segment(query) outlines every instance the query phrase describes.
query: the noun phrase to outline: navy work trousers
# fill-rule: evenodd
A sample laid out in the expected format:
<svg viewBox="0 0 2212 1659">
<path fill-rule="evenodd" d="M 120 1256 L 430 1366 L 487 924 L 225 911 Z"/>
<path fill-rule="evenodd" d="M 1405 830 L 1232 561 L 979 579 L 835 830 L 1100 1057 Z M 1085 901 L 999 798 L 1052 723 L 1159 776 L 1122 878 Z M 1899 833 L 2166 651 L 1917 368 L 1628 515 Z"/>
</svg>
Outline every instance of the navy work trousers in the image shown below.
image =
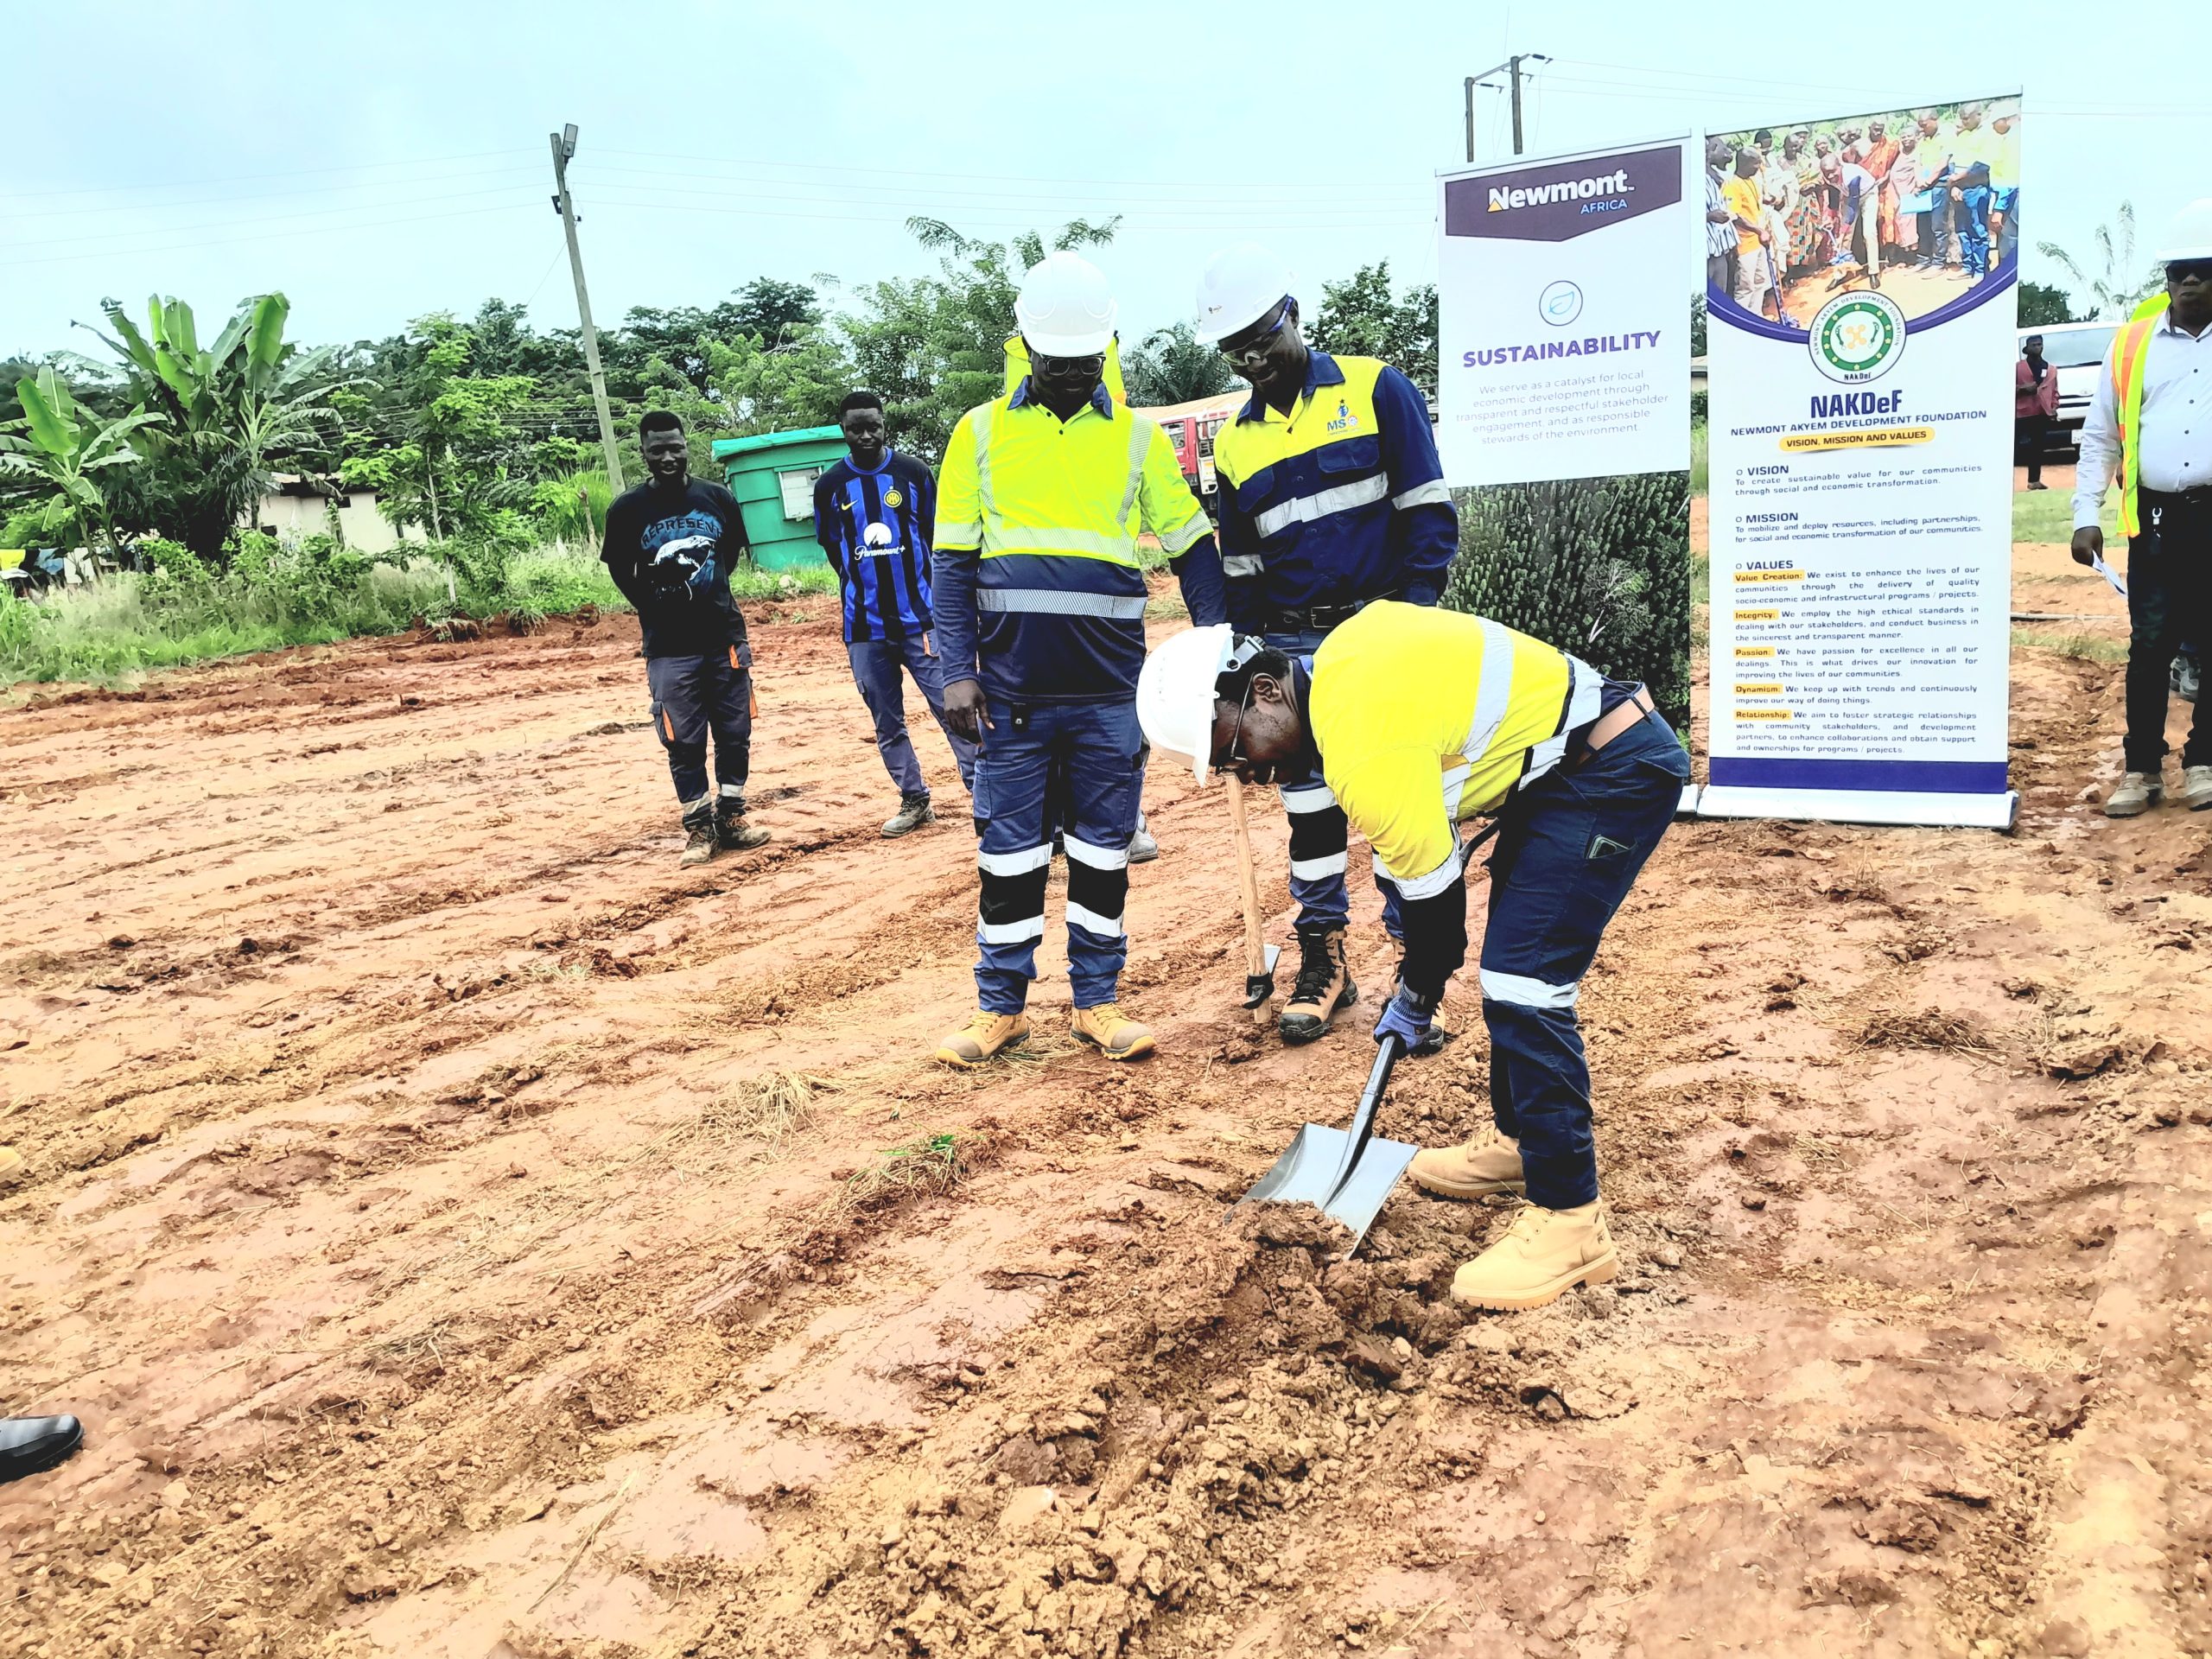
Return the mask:
<svg viewBox="0 0 2212 1659">
<path fill-rule="evenodd" d="M 1587 1065 L 1574 1012 L 1580 988 L 1605 930 L 1677 810 L 1689 768 L 1687 754 L 1670 728 L 1656 714 L 1618 736 L 1577 766 L 1546 773 L 1510 801 L 1491 863 L 1491 884 L 1479 975 L 1491 1043 L 1491 1096 L 1498 1129 L 1520 1145 L 1529 1203 L 1552 1211 L 1580 1206 L 1598 1197 Z"/>
<path fill-rule="evenodd" d="M 1128 948 L 1122 918 L 1128 884 L 1128 845 L 1135 829 L 1142 777 L 1141 735 L 1134 700 L 1014 707 L 993 698 L 971 787 L 980 836 L 979 959 L 976 972 L 981 1008 L 1007 1014 L 1023 1009 L 1045 925 L 1046 892 L 1052 854 L 1051 810 L 1057 779 L 1068 873 L 1066 906 L 1070 976 L 1076 1007 L 1112 1002 Z"/>
<path fill-rule="evenodd" d="M 678 800 L 689 806 L 708 795 L 707 747 L 710 732 L 715 745 L 715 776 L 722 796 L 742 800 L 749 767 L 752 690 L 749 645 L 740 643 L 710 655 L 652 658 L 646 663 L 654 728 L 665 749 Z"/>
<path fill-rule="evenodd" d="M 890 777 L 904 798 L 926 797 L 931 793 L 907 729 L 902 670 L 912 676 L 946 736 L 963 785 L 972 790 L 976 747 L 946 724 L 944 709 L 941 662 L 929 648 L 927 635 L 917 634 L 901 638 L 849 642 L 849 657 L 855 682 L 871 715 L 879 750 Z"/>
<path fill-rule="evenodd" d="M 2138 496 L 2143 533 L 2131 539 L 2127 576 L 2132 632 L 2125 683 L 2126 729 L 2124 748 L 2126 769 L 2158 775 L 2168 748 L 2165 735 L 2173 659 L 2191 643 L 2212 639 L 2212 503 L 2143 489 Z M 2212 764 L 2212 712 L 2200 695 L 2182 759 L 2184 767 Z"/>
</svg>

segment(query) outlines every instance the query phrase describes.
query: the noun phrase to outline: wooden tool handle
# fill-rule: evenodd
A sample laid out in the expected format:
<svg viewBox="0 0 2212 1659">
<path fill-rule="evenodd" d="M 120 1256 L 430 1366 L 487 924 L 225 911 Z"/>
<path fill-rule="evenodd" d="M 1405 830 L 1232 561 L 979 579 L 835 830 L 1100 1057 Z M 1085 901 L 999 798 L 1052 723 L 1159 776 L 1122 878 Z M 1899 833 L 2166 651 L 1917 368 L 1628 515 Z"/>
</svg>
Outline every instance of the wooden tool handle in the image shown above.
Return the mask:
<svg viewBox="0 0 2212 1659">
<path fill-rule="evenodd" d="M 1267 971 L 1256 875 L 1242 779 L 1232 772 L 1224 774 L 1230 815 L 1236 844 L 1248 978 L 1264 976 Z M 1265 1026 L 1269 1014 L 1264 1002 L 1255 1010 L 1255 1023 Z"/>
</svg>

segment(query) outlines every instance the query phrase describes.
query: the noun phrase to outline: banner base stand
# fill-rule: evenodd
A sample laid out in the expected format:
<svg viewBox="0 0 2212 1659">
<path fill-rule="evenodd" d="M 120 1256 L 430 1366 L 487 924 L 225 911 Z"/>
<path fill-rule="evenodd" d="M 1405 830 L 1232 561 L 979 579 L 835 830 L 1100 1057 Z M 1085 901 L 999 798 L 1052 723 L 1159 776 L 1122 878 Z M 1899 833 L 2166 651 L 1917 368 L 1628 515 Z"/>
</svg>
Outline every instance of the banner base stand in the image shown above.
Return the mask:
<svg viewBox="0 0 2212 1659">
<path fill-rule="evenodd" d="M 1707 785 L 1697 795 L 1695 810 L 1703 818 L 1756 817 L 1877 824 L 1980 828 L 2011 831 L 2018 819 L 2018 793 L 1949 793 L 1764 788 Z"/>
</svg>

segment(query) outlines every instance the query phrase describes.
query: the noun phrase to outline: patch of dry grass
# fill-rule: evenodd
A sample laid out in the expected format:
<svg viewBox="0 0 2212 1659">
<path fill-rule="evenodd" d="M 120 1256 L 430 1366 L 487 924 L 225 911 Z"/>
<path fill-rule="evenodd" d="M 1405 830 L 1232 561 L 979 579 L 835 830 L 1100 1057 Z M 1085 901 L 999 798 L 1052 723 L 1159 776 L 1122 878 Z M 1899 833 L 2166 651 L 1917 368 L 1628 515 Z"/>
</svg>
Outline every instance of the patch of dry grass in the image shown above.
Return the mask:
<svg viewBox="0 0 2212 1659">
<path fill-rule="evenodd" d="M 798 1073 L 772 1071 L 727 1088 L 700 1115 L 670 1131 L 670 1144 L 677 1146 L 702 1141 L 727 1144 L 742 1142 L 757 1143 L 766 1156 L 781 1155 L 793 1136 L 815 1123 L 817 1095 L 826 1086 L 821 1081 Z"/>
<path fill-rule="evenodd" d="M 917 1198 L 950 1193 L 992 1159 L 993 1147 L 988 1137 L 970 1133 L 942 1131 L 879 1152 L 842 1179 L 831 1205 L 840 1215 L 851 1216 L 896 1207 Z"/>
<path fill-rule="evenodd" d="M 1923 1049 L 1980 1054 L 1993 1052 L 1977 1023 L 1962 1016 L 1932 1008 L 1916 1011 L 1882 1010 L 1872 1015 L 1858 1038 L 1862 1046 L 1901 1049 Z"/>
</svg>

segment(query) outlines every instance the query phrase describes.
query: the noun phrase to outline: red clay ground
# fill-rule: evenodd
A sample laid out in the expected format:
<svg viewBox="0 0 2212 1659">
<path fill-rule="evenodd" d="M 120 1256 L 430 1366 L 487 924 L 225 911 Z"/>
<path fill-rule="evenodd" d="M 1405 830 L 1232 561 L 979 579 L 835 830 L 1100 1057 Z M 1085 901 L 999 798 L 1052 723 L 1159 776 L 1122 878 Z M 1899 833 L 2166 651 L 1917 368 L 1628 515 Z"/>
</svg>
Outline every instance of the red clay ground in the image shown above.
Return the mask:
<svg viewBox="0 0 2212 1659">
<path fill-rule="evenodd" d="M 1287 1224 L 1262 1237 L 1220 1218 L 1303 1120 L 1344 1115 L 1371 1052 L 1362 1027 L 1289 1053 L 1233 1007 L 1240 938 L 1223 805 L 1159 766 L 1149 802 L 1166 856 L 1135 874 L 1127 1001 L 1161 1032 L 1156 1061 L 1116 1071 L 1071 1042 L 1056 959 L 1029 1055 L 972 1078 L 924 1058 L 971 1002 L 972 847 L 959 819 L 894 845 L 874 835 L 891 803 L 828 611 L 754 618 L 763 702 L 753 787 L 769 847 L 686 872 L 626 620 L 454 648 L 392 640 L 262 659 L 0 713 L 7 871 L 0 1132 L 29 1161 L 0 1204 L 0 1407 L 80 1413 L 89 1443 L 61 1471 L 0 1490 L 0 1652 L 51 1659 L 119 1654 L 524 1656 L 948 1655 L 2171 1655 L 2212 1651 L 2212 1400 L 2203 1364 L 2212 1253 L 2212 815 L 2107 823 L 2076 792 L 2118 769 L 2113 671 L 2044 649 L 2016 658 L 2018 835 L 1717 822 L 1678 826 L 1616 927 L 1583 1001 L 1624 1278 L 1535 1314 L 1465 1319 L 1442 1291 L 1504 1217 L 1399 1192 L 1357 1262 Z M 1472 1001 L 1455 991 L 1446 1021 L 1471 1033 L 1394 1087 L 1385 1132 L 1437 1141 L 1484 1121 L 1486 1054 Z M 2097 588 L 2031 553 L 2028 609 L 2090 610 Z M 1372 986 L 1388 958 L 1364 890 L 1354 962 Z M 1281 938 L 1282 817 L 1258 819 Z"/>
</svg>

